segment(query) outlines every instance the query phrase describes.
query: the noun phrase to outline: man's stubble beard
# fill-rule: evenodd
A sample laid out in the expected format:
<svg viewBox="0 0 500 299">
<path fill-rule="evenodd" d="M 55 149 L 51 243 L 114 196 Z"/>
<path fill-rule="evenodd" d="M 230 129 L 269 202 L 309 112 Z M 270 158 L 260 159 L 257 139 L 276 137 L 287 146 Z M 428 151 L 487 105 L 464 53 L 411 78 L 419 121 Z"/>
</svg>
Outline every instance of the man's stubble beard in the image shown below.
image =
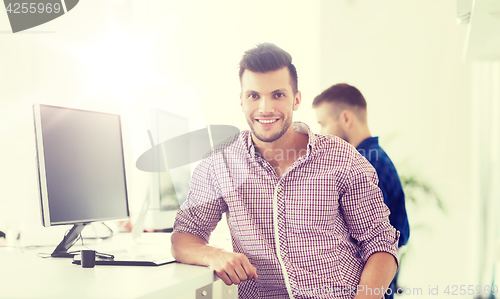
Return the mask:
<svg viewBox="0 0 500 299">
<path fill-rule="evenodd" d="M 257 139 L 263 142 L 270 143 L 275 141 L 282 137 L 290 127 L 292 122 L 292 118 L 284 119 L 286 118 L 282 117 L 285 121 L 280 131 L 268 138 L 267 139 L 257 133 L 254 128 L 252 124 L 252 121 L 250 120 L 247 121 L 249 125 L 252 132 Z"/>
</svg>

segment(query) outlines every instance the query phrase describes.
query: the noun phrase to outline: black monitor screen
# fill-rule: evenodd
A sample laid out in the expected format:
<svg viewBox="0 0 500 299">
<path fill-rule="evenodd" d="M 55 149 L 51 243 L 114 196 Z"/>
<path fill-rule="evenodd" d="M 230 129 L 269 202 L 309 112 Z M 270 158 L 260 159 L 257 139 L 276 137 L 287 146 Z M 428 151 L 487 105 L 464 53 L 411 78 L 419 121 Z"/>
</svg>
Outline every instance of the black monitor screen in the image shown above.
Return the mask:
<svg viewBox="0 0 500 299">
<path fill-rule="evenodd" d="M 35 119 L 40 179 L 40 191 L 42 202 L 42 213 L 44 225 L 67 224 L 125 218 L 129 216 L 126 186 L 120 117 L 117 115 L 42 105 L 38 105 L 39 113 L 35 107 Z M 46 177 L 44 185 L 43 181 L 42 176 Z M 44 159 L 39 159 L 42 154 Z"/>
</svg>

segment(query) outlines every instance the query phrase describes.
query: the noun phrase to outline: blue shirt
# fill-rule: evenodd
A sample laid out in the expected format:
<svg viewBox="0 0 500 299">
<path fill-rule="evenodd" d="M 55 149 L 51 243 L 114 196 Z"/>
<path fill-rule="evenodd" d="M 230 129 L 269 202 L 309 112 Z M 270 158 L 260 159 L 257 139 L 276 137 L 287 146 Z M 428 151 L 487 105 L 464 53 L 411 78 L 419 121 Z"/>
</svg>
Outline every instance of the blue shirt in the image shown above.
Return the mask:
<svg viewBox="0 0 500 299">
<path fill-rule="evenodd" d="M 379 179 L 379 187 L 382 191 L 385 203 L 388 207 L 391 213 L 389 217 L 390 224 L 400 231 L 400 236 L 398 246 L 400 247 L 406 244 L 409 238 L 410 232 L 409 224 L 405 207 L 405 197 L 400 180 L 395 167 L 391 160 L 383 149 L 378 145 L 378 137 L 369 137 L 361 142 L 356 149 L 372 164 L 376 171 Z"/>
</svg>

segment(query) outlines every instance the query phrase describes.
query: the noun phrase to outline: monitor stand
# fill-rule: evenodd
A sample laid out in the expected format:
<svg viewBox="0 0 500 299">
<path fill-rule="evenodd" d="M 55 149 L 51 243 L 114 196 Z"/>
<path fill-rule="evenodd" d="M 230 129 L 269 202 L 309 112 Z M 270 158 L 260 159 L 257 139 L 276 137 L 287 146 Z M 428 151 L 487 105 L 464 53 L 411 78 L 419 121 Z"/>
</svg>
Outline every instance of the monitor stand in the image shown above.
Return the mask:
<svg viewBox="0 0 500 299">
<path fill-rule="evenodd" d="M 63 239 L 51 255 L 51 257 L 73 258 L 75 254 L 71 253 L 68 252 L 68 249 L 74 245 L 74 244 L 81 232 L 87 224 L 88 223 L 82 223 L 80 224 L 75 224 L 71 229 L 64 237 Z"/>
</svg>

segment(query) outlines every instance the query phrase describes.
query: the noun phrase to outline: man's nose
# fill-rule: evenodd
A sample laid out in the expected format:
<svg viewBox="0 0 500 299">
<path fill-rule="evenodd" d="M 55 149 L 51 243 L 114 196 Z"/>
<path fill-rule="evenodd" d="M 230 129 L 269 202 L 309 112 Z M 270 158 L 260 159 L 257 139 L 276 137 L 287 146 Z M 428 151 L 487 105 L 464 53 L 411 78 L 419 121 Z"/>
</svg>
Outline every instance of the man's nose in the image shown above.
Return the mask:
<svg viewBox="0 0 500 299">
<path fill-rule="evenodd" d="M 259 112 L 262 113 L 273 113 L 275 109 L 274 108 L 274 104 L 271 98 L 266 96 L 262 96 L 259 103 Z"/>
</svg>

